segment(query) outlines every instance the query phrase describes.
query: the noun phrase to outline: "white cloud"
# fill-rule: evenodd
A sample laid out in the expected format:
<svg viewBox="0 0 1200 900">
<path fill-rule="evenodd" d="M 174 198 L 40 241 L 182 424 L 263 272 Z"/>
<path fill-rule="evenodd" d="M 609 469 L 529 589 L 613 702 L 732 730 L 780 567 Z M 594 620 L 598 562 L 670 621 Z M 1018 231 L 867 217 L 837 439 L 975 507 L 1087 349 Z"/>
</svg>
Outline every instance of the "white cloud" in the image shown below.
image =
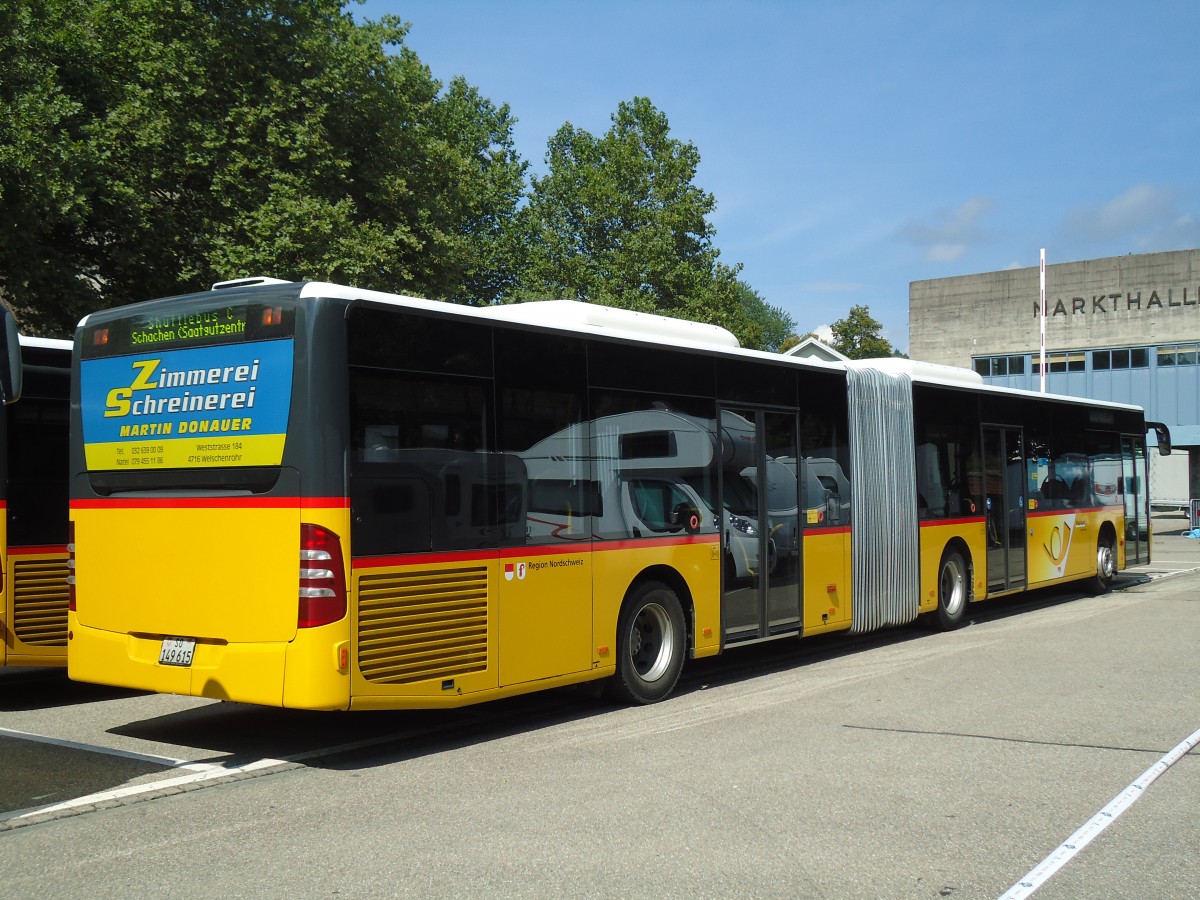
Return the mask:
<svg viewBox="0 0 1200 900">
<path fill-rule="evenodd" d="M 971 245 L 991 239 L 991 233 L 980 224 L 994 206 L 993 198 L 980 196 L 968 199 L 956 209 L 937 210 L 923 220 L 910 221 L 897 230 L 897 235 L 922 249 L 924 258 L 934 262 L 952 262 L 964 256 Z"/>
<path fill-rule="evenodd" d="M 928 260 L 938 262 L 951 262 L 962 257 L 966 250 L 966 245 L 962 243 L 937 243 L 927 248 L 925 256 Z"/>
<path fill-rule="evenodd" d="M 1200 222 L 1195 214 L 1182 208 L 1188 201 L 1185 193 L 1179 188 L 1140 183 L 1096 206 L 1077 206 L 1064 217 L 1064 228 L 1067 238 L 1080 244 L 1080 252 L 1097 255 L 1130 252 L 1157 252 L 1200 246 Z"/>
<path fill-rule="evenodd" d="M 1128 238 L 1146 230 L 1178 221 L 1182 218 L 1178 210 L 1176 192 L 1142 182 L 1097 206 L 1078 206 L 1068 213 L 1066 223 L 1069 229 L 1090 240 L 1101 241 Z"/>
</svg>

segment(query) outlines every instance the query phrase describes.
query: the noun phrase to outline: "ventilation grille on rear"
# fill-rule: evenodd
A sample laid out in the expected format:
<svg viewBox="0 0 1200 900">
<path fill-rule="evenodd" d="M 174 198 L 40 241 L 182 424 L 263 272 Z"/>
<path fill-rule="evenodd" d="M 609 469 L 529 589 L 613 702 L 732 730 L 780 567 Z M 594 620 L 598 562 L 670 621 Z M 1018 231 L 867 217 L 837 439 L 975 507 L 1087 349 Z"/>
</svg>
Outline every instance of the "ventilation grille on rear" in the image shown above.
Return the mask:
<svg viewBox="0 0 1200 900">
<path fill-rule="evenodd" d="M 357 583 L 358 609 L 358 665 L 364 677 L 372 682 L 399 684 L 454 677 L 487 669 L 488 625 L 488 580 L 486 567 L 477 567 L 362 576 Z"/>
<path fill-rule="evenodd" d="M 14 611 L 13 630 L 18 639 L 29 645 L 66 647 L 68 602 L 67 562 L 65 555 L 54 559 L 13 558 L 12 584 Z"/>
</svg>

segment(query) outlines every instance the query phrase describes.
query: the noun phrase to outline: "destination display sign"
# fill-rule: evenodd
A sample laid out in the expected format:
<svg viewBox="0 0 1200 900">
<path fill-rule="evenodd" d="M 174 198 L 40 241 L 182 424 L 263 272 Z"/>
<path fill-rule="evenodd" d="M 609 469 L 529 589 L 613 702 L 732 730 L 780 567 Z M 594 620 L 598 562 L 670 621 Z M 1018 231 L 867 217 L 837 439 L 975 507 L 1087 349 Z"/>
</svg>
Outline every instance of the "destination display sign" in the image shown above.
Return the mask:
<svg viewBox="0 0 1200 900">
<path fill-rule="evenodd" d="M 163 311 L 133 313 L 108 321 L 101 317 L 89 319 L 83 330 L 82 355 L 84 359 L 118 356 L 133 353 L 260 341 L 292 336 L 295 332 L 296 311 L 294 306 L 256 303 L 215 304 L 203 306 L 172 303 Z"/>
</svg>

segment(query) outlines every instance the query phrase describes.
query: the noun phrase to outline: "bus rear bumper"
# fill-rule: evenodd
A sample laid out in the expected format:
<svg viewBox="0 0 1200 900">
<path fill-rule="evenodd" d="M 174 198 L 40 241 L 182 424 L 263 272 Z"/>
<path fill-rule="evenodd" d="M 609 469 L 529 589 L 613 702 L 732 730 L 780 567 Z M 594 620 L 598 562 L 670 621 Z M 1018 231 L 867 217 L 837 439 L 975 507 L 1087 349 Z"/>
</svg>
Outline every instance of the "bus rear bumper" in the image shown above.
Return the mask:
<svg viewBox="0 0 1200 900">
<path fill-rule="evenodd" d="M 290 690 L 285 674 L 289 657 L 306 649 L 279 642 L 245 643 L 197 642 L 190 666 L 165 665 L 159 662 L 162 637 L 116 633 L 80 625 L 72 614 L 67 660 L 70 679 L 134 689 L 279 707 L 285 706 L 312 709 L 344 709 L 348 704 L 348 686 L 344 678 L 329 679 L 329 684 L 316 684 L 311 678 Z"/>
</svg>

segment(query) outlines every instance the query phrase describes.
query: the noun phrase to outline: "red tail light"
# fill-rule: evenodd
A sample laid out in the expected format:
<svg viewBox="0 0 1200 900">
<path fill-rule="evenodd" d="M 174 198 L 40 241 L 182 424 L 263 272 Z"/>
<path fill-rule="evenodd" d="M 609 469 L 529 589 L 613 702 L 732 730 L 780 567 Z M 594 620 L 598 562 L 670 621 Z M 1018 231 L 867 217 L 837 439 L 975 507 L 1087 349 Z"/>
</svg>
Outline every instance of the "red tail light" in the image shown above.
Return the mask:
<svg viewBox="0 0 1200 900">
<path fill-rule="evenodd" d="M 302 523 L 300 549 L 298 627 L 303 628 L 315 627 L 335 622 L 347 614 L 346 590 L 341 545 L 337 535 L 322 526 Z"/>
<path fill-rule="evenodd" d="M 74 522 L 68 522 L 67 566 L 68 572 L 67 578 L 68 588 L 68 607 L 70 611 L 76 611 L 76 587 L 75 564 L 75 531 Z"/>
</svg>

